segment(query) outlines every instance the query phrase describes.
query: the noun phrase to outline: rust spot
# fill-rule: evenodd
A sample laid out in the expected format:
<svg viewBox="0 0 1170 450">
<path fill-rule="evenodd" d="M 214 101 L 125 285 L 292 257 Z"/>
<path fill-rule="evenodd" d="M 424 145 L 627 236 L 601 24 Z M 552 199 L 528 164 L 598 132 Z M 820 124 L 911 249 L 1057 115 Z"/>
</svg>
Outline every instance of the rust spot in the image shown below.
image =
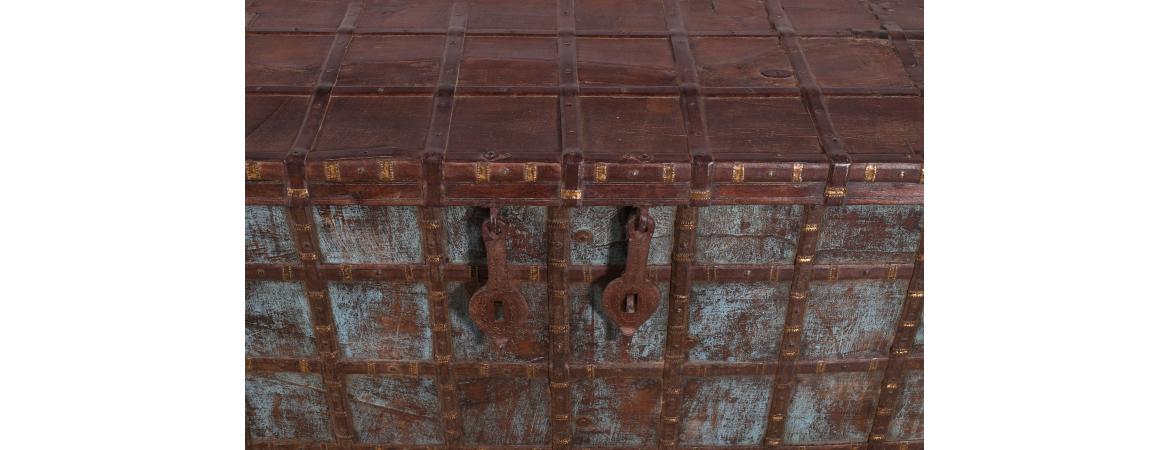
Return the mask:
<svg viewBox="0 0 1170 450">
<path fill-rule="evenodd" d="M 587 427 L 592 425 L 592 423 L 593 423 L 591 419 L 587 417 L 579 417 L 576 421 L 577 426 L 583 427 Z"/>
<path fill-rule="evenodd" d="M 587 230 L 577 230 L 573 235 L 573 239 L 577 241 L 577 242 L 586 243 L 592 242 L 593 237 L 591 232 Z"/>
</svg>

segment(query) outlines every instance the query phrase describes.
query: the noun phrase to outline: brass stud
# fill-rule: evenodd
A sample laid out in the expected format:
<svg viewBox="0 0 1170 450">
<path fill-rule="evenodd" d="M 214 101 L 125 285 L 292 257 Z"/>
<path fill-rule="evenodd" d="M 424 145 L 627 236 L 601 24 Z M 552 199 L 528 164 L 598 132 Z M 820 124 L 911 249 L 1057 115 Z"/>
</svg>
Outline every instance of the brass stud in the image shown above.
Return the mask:
<svg viewBox="0 0 1170 450">
<path fill-rule="evenodd" d="M 488 164 L 480 162 L 481 163 L 475 163 L 475 181 L 478 183 L 484 183 L 490 181 L 490 168 Z"/>
<path fill-rule="evenodd" d="M 300 372 L 305 373 L 309 372 L 309 364 L 308 360 L 304 359 L 300 359 L 298 363 L 298 367 L 300 371 Z"/>
<path fill-rule="evenodd" d="M 352 282 L 353 280 L 352 266 L 346 264 L 340 265 L 340 269 L 342 276 L 342 280 L 346 282 Z"/>
<path fill-rule="evenodd" d="M 769 282 L 779 282 L 781 268 L 778 266 L 771 266 L 769 272 Z"/>
<path fill-rule="evenodd" d="M 372 362 L 367 362 L 367 374 L 370 375 L 374 375 L 376 371 L 376 363 Z"/>
<path fill-rule="evenodd" d="M 828 278 L 829 281 L 834 281 L 838 280 L 839 274 L 839 267 L 834 265 L 829 267 L 829 271 Z"/>
<path fill-rule="evenodd" d="M 792 167 L 792 171 L 791 182 L 802 182 L 802 174 L 804 167 L 804 163 L 795 163 Z"/>
<path fill-rule="evenodd" d="M 805 224 L 803 227 L 803 231 L 808 232 L 815 232 L 819 229 L 818 224 L 814 223 L 810 223 L 812 224 Z"/>
<path fill-rule="evenodd" d="M 775 414 L 770 417 L 771 421 L 775 422 L 779 422 L 783 421 L 785 415 L 781 414 Z"/>
<path fill-rule="evenodd" d="M 289 188 L 287 191 L 287 195 L 292 198 L 309 198 L 309 193 L 307 189 L 300 189 Z"/>
<path fill-rule="evenodd" d="M 420 373 L 420 363 L 417 361 L 415 361 L 410 363 L 409 369 L 412 376 L 418 376 Z"/>
<path fill-rule="evenodd" d="M 481 363 L 478 368 L 478 372 L 480 376 L 485 377 L 489 375 L 490 366 L 489 365 L 485 363 Z"/>
<path fill-rule="evenodd" d="M 586 365 L 586 370 L 587 378 L 591 379 L 595 378 L 595 367 L 593 364 L 590 364 Z"/>
<path fill-rule="evenodd" d="M 877 168 L 876 164 L 867 164 L 865 168 L 865 181 L 869 182 L 873 182 L 876 180 Z"/>
<path fill-rule="evenodd" d="M 895 349 L 893 352 L 894 355 L 899 356 L 903 356 L 908 354 L 910 350 L 903 348 L 899 349 Z"/>
<path fill-rule="evenodd" d="M 745 168 L 743 163 L 734 163 L 732 170 L 732 182 L 739 183 L 744 181 L 744 172 Z"/>
<path fill-rule="evenodd" d="M 825 196 L 832 198 L 841 198 L 845 197 L 847 191 L 845 187 L 827 187 L 825 191 Z"/>
<path fill-rule="evenodd" d="M 313 261 L 317 260 L 317 256 L 316 253 L 308 252 L 310 253 L 302 253 L 300 254 L 300 258 L 305 261 Z"/>
<path fill-rule="evenodd" d="M 250 371 L 254 370 L 254 363 L 252 358 L 246 358 L 245 371 Z"/>
<path fill-rule="evenodd" d="M 537 282 L 540 277 L 540 270 L 538 266 L 529 266 L 529 280 L 533 282 Z"/>
<path fill-rule="evenodd" d="M 326 180 L 331 181 L 340 181 L 340 170 L 338 162 L 327 162 L 324 168 Z"/>
<path fill-rule="evenodd" d="M 252 161 L 246 161 L 246 180 L 261 180 L 261 175 L 259 163 Z"/>
<path fill-rule="evenodd" d="M 394 166 L 392 161 L 382 160 L 378 162 L 379 166 L 379 173 L 378 178 L 382 181 L 394 181 L 395 175 Z"/>
<path fill-rule="evenodd" d="M 811 263 L 814 257 L 810 256 L 798 256 L 797 258 L 797 262 L 800 263 Z"/>
<path fill-rule="evenodd" d="M 887 280 L 893 281 L 897 279 L 898 271 L 898 266 L 895 264 L 889 264 L 887 271 Z"/>
<path fill-rule="evenodd" d="M 872 441 L 879 442 L 884 440 L 884 435 L 876 434 L 871 437 L 871 439 Z"/>
<path fill-rule="evenodd" d="M 903 322 L 902 322 L 901 326 L 905 328 L 913 328 L 917 325 L 916 321 L 905 321 Z"/>
<path fill-rule="evenodd" d="M 924 297 L 924 291 L 910 291 L 908 294 L 909 297 L 914 298 L 918 298 L 920 299 Z"/>
<path fill-rule="evenodd" d="M 676 423 L 680 420 L 677 416 L 663 416 L 663 421 L 671 424 Z"/>
<path fill-rule="evenodd" d="M 871 371 L 875 371 L 877 370 L 879 366 L 880 360 L 879 358 L 875 358 L 871 359 L 868 366 L 868 370 Z"/>
<path fill-rule="evenodd" d="M 673 164 L 663 164 L 662 171 L 662 176 L 663 182 L 669 183 L 674 182 L 675 178 L 675 168 Z"/>
<path fill-rule="evenodd" d="M 801 331 L 802 327 L 800 326 L 785 326 L 783 331 L 790 333 L 796 333 Z"/>
<path fill-rule="evenodd" d="M 600 183 L 604 183 L 607 179 L 607 166 L 604 164 L 597 164 L 594 169 L 594 181 Z"/>
<path fill-rule="evenodd" d="M 285 265 L 281 267 L 282 277 L 283 280 L 288 281 L 293 278 L 293 270 L 292 266 Z"/>
<path fill-rule="evenodd" d="M 817 374 L 822 374 L 825 372 L 826 362 L 822 360 L 817 362 L 816 368 L 815 370 Z"/>
<path fill-rule="evenodd" d="M 709 200 L 711 197 L 711 191 L 706 190 L 704 191 L 691 191 L 690 196 L 690 200 Z"/>
<path fill-rule="evenodd" d="M 582 199 L 582 190 L 562 190 L 561 195 L 562 199 L 571 200 L 578 200 Z"/>
<path fill-rule="evenodd" d="M 537 181 L 538 172 L 537 167 L 534 163 L 526 163 L 524 171 L 524 182 L 533 182 Z"/>
</svg>

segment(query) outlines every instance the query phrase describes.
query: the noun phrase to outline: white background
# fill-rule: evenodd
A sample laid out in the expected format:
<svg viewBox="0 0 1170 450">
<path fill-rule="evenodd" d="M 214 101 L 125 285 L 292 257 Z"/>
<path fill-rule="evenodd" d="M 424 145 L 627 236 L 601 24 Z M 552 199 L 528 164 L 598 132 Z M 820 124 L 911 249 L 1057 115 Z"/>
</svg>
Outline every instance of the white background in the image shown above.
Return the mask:
<svg viewBox="0 0 1170 450">
<path fill-rule="evenodd" d="M 240 448 L 244 438 L 242 285 L 243 21 L 241 2 L 56 2 L 11 2 L 3 7 L 0 115 L 0 184 L 6 199 L 0 210 L 0 349 L 0 448 L 56 448 L 92 444 L 122 448 Z M 1165 174 L 1170 167 L 1166 9 L 1160 2 L 1010 1 L 956 2 L 928 1 L 927 179 L 927 441 L 935 448 L 1166 448 L 1170 376 L 1165 372 L 1170 310 Z"/>
</svg>

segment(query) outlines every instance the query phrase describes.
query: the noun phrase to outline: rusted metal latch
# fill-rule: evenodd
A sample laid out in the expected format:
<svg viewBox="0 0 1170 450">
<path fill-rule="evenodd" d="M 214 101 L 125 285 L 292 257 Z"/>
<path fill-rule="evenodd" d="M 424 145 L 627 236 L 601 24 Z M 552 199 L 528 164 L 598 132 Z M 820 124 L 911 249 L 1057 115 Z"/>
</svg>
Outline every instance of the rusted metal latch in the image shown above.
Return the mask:
<svg viewBox="0 0 1170 450">
<path fill-rule="evenodd" d="M 528 311 L 525 299 L 515 286 L 509 276 L 506 254 L 506 241 L 503 227 L 497 217 L 497 210 L 491 207 L 489 219 L 482 224 L 482 235 L 486 250 L 488 263 L 488 278 L 484 286 L 470 299 L 469 314 L 474 323 L 498 345 L 502 347 L 510 339 L 526 326 Z"/>
<path fill-rule="evenodd" d="M 659 302 L 659 290 L 647 277 L 646 268 L 650 243 L 655 225 L 653 219 L 649 216 L 647 208 L 639 207 L 636 214 L 630 217 L 627 224 L 628 250 L 626 266 L 622 275 L 609 283 L 603 293 L 602 304 L 603 311 L 617 324 L 623 335 L 632 336 L 637 328 L 643 324 L 657 309 Z"/>
</svg>

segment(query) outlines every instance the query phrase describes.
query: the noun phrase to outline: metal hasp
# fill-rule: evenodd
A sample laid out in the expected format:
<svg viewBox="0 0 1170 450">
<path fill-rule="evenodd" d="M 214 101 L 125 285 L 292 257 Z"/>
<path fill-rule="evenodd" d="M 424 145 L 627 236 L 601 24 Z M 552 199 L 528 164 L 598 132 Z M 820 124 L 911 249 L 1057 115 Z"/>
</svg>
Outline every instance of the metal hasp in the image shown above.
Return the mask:
<svg viewBox="0 0 1170 450">
<path fill-rule="evenodd" d="M 632 336 L 637 328 L 652 316 L 659 304 L 659 290 L 647 277 L 646 267 L 650 243 L 655 225 L 646 207 L 639 207 L 636 214 L 630 217 L 627 224 L 628 250 L 626 266 L 622 275 L 609 283 L 603 293 L 602 308 L 606 315 L 617 324 L 624 336 Z"/>
<path fill-rule="evenodd" d="M 499 346 L 503 347 L 511 337 L 518 333 L 527 322 L 528 310 L 526 301 L 509 277 L 506 254 L 506 241 L 503 228 L 497 218 L 496 209 L 492 207 L 489 219 L 482 224 L 482 235 L 486 250 L 488 265 L 488 277 L 484 286 L 472 296 L 469 306 L 469 314 L 474 323 Z"/>
</svg>

